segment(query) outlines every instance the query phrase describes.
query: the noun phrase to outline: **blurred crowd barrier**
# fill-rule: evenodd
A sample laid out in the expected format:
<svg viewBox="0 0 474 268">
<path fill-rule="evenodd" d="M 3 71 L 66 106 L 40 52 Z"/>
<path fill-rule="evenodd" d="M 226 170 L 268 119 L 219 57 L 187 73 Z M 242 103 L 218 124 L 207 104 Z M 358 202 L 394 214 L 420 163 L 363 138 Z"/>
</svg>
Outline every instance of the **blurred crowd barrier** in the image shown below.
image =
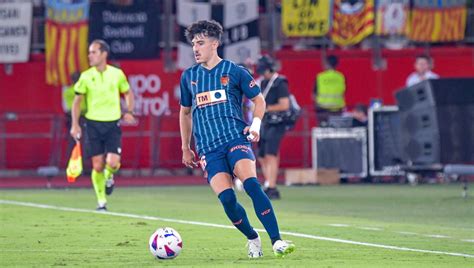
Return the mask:
<svg viewBox="0 0 474 268">
<path fill-rule="evenodd" d="M 54 166 L 61 169 L 65 168 L 68 159 L 67 144 L 70 130 L 66 128 L 66 117 L 61 114 L 50 114 L 42 113 L 38 114 L 24 113 L 2 113 L 0 119 L 0 170 L 34 170 L 42 166 Z M 138 116 L 138 124 L 131 126 L 123 126 L 123 144 L 122 148 L 123 164 L 124 169 L 147 169 L 152 171 L 158 169 L 184 168 L 181 162 L 181 142 L 179 130 L 178 111 L 173 111 L 169 115 L 155 116 Z M 310 151 L 311 125 L 310 121 L 314 119 L 313 113 L 305 109 L 296 129 L 288 133 L 282 146 L 282 166 L 296 166 L 311 167 Z"/>
</svg>

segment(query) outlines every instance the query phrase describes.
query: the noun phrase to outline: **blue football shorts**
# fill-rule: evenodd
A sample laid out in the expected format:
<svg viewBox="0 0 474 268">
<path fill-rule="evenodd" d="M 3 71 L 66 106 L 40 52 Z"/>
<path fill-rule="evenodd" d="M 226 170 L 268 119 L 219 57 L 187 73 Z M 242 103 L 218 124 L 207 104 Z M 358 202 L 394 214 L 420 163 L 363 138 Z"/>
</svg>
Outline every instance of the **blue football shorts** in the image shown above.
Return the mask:
<svg viewBox="0 0 474 268">
<path fill-rule="evenodd" d="M 202 168 L 205 172 L 205 177 L 207 174 L 207 179 L 208 183 L 217 173 L 224 172 L 229 174 L 233 177 L 234 176 L 233 172 L 235 164 L 242 159 L 249 159 L 255 162 L 255 156 L 252 149 L 251 144 L 245 137 L 243 137 L 231 141 L 210 152 L 207 153 L 200 156 L 200 163 Z"/>
</svg>

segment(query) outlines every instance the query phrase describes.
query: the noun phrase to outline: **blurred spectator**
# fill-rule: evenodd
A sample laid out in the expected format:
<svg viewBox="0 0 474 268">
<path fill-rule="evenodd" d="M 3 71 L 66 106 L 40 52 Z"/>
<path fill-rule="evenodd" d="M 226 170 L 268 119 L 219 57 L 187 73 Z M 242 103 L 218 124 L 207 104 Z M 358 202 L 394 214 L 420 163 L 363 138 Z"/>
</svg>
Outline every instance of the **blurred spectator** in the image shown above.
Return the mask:
<svg viewBox="0 0 474 268">
<path fill-rule="evenodd" d="M 406 81 L 406 87 L 411 86 L 416 84 L 424 80 L 431 79 L 435 79 L 439 78 L 439 75 L 431 71 L 433 67 L 433 62 L 431 58 L 427 55 L 422 54 L 417 56 L 414 65 L 415 72 L 411 73 L 408 77 Z"/>
<path fill-rule="evenodd" d="M 316 114 L 319 126 L 326 126 L 329 116 L 336 116 L 341 114 L 346 105 L 344 96 L 346 88 L 345 79 L 344 75 L 340 72 L 336 70 L 338 63 L 338 57 L 331 55 L 325 59 L 325 70 L 317 75 L 314 90 L 314 97 Z"/>
<path fill-rule="evenodd" d="M 262 122 L 261 136 L 258 145 L 259 149 L 258 154 L 258 159 L 260 163 L 265 180 L 265 192 L 270 199 L 280 199 L 280 194 L 276 187 L 279 165 L 279 156 L 280 144 L 286 132 L 286 125 L 282 117 L 282 112 L 287 111 L 290 107 L 288 83 L 287 79 L 275 71 L 276 67 L 273 59 L 266 55 L 258 60 L 256 72 L 264 77 L 261 85 L 262 93 L 265 98 L 266 106 L 266 112 Z"/>
<path fill-rule="evenodd" d="M 359 103 L 360 104 L 356 104 L 351 114 L 351 115 L 353 119 L 352 126 L 355 127 L 367 127 L 368 123 L 367 106 Z"/>
</svg>

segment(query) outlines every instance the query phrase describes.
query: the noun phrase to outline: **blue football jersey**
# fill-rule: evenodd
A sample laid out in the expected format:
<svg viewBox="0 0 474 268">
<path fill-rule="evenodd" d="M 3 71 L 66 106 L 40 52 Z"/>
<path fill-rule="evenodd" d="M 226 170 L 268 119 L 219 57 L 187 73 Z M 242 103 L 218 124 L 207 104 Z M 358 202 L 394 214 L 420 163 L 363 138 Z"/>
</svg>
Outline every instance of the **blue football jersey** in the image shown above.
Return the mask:
<svg viewBox="0 0 474 268">
<path fill-rule="evenodd" d="M 201 155 L 213 150 L 218 147 L 240 137 L 243 137 L 243 129 L 247 126 L 243 118 L 242 109 L 242 103 L 243 93 L 247 98 L 252 99 L 260 93 L 260 89 L 256 84 L 254 79 L 245 68 L 227 60 L 221 60 L 211 71 L 198 64 L 184 71 L 181 77 L 180 87 L 181 95 L 181 105 L 192 109 L 193 133 L 195 139 L 197 152 Z"/>
</svg>

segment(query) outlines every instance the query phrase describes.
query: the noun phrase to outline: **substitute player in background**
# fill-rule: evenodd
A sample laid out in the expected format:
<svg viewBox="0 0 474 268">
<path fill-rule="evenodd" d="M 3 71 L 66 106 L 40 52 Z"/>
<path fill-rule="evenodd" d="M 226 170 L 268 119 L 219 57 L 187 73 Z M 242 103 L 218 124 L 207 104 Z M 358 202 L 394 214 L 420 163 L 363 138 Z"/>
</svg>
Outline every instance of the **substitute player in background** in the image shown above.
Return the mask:
<svg viewBox="0 0 474 268">
<path fill-rule="evenodd" d="M 265 102 L 259 88 L 247 70 L 228 60 L 224 60 L 218 56 L 217 51 L 223 32 L 222 26 L 214 21 L 198 21 L 187 28 L 186 37 L 192 45 L 195 58 L 197 64 L 184 71 L 181 78 L 181 94 L 180 127 L 182 143 L 183 163 L 189 167 L 197 167 L 194 153 L 190 147 L 191 135 L 193 132 L 201 165 L 207 175 L 207 180 L 221 202 L 228 217 L 237 229 L 248 238 L 248 257 L 253 258 L 262 257 L 261 241 L 259 235 L 250 224 L 244 209 L 237 201 L 232 181 L 234 175 L 242 180 L 245 190 L 252 200 L 256 214 L 270 237 L 275 255 L 281 257 L 291 253 L 295 248 L 294 244 L 281 239 L 276 217 L 269 199 L 263 191 L 256 177 L 256 168 L 255 159 L 250 142 L 258 142 L 261 120 L 265 111 Z M 242 117 L 242 100 L 243 94 L 255 104 L 254 116 L 251 126 L 247 126 Z"/>
<path fill-rule="evenodd" d="M 88 110 L 85 115 L 87 136 L 86 146 L 88 146 L 88 151 L 92 159 L 92 173 L 91 178 L 97 196 L 98 204 L 97 210 L 106 211 L 106 195 L 112 194 L 114 183 L 113 174 L 117 172 L 120 166 L 121 142 L 121 131 L 119 121 L 122 117 L 120 103 L 120 93 L 124 94 L 127 109 L 123 116 L 124 122 L 132 124 L 135 120 L 133 113 L 134 102 L 134 98 L 126 77 L 122 70 L 107 64 L 107 58 L 110 52 L 110 48 L 106 42 L 102 40 L 95 40 L 90 44 L 88 56 L 91 68 L 82 73 L 79 80 L 75 86 L 76 95 L 74 99 L 72 111 L 72 126 L 70 132 L 73 138 L 80 138 L 82 131 L 79 122 L 81 101 L 85 98 Z"/>
</svg>

